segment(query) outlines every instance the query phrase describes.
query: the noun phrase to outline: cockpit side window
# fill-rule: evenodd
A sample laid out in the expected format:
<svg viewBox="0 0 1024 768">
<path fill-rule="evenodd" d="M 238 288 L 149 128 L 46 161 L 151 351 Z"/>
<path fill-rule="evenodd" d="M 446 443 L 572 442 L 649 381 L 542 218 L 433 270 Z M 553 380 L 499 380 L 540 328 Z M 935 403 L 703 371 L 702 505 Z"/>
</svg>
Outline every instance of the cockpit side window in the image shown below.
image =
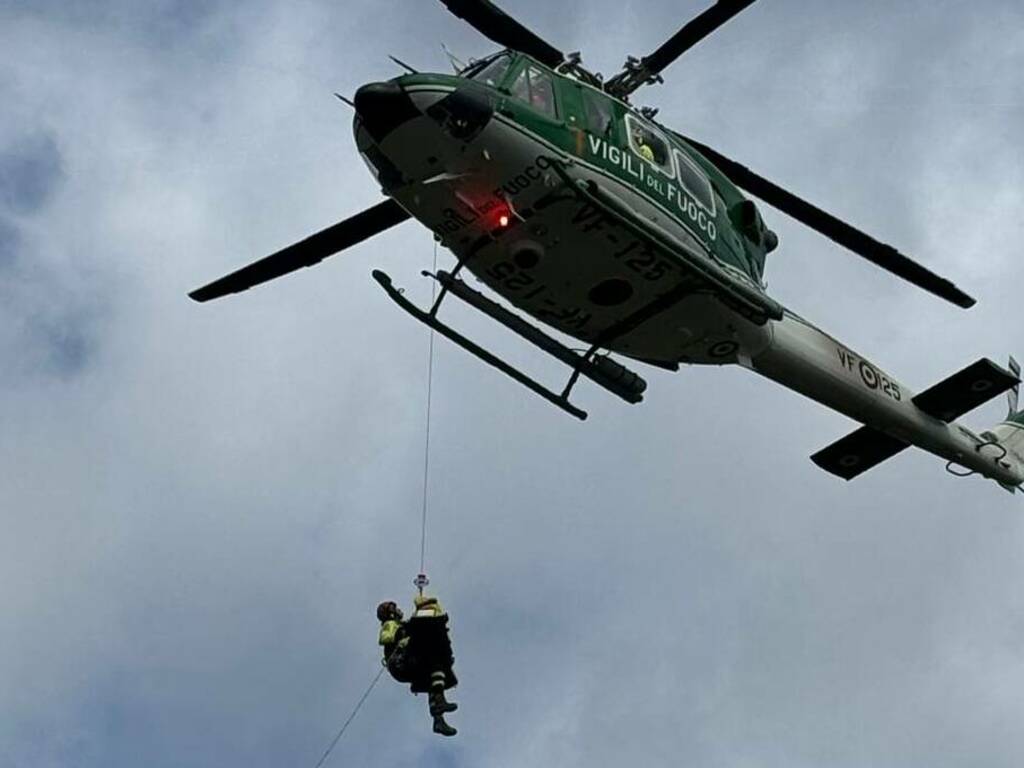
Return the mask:
<svg viewBox="0 0 1024 768">
<path fill-rule="evenodd" d="M 511 92 L 514 97 L 525 102 L 538 111 L 552 118 L 557 118 L 557 112 L 555 104 L 554 87 L 551 75 L 532 64 L 527 64 L 520 73 L 511 86 Z"/>
<path fill-rule="evenodd" d="M 610 137 L 613 133 L 615 121 L 614 111 L 611 100 L 582 86 L 580 90 L 582 95 L 588 129 L 592 134 L 605 138 Z"/>
<path fill-rule="evenodd" d="M 652 127 L 631 114 L 626 114 L 626 122 L 630 148 L 635 153 L 652 165 L 659 169 L 662 173 L 671 178 L 675 176 L 674 167 L 668 143 L 662 135 Z"/>
<path fill-rule="evenodd" d="M 684 188 L 698 201 L 703 208 L 713 215 L 715 214 L 715 199 L 712 187 L 707 177 L 691 158 L 676 148 L 675 153 L 678 166 L 679 180 Z"/>
<path fill-rule="evenodd" d="M 496 88 L 500 86 L 504 80 L 512 61 L 511 55 L 503 54 L 484 65 L 481 69 L 469 75 L 469 78 L 479 82 L 490 87 Z"/>
</svg>

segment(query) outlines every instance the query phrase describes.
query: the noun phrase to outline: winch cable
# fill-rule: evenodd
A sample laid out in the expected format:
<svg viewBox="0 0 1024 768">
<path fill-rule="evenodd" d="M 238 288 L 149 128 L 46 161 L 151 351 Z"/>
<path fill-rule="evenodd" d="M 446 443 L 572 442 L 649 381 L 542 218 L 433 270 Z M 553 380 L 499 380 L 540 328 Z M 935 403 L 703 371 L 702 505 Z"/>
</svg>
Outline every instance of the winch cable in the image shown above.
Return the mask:
<svg viewBox="0 0 1024 768">
<path fill-rule="evenodd" d="M 424 456 L 423 485 L 421 525 L 421 538 L 419 574 L 422 576 L 425 572 L 425 555 L 428 503 L 430 440 L 431 414 L 432 404 L 432 386 L 434 359 L 434 347 L 435 331 L 431 327 L 429 337 L 428 368 L 426 402 L 426 416 Z M 438 247 L 435 241 L 433 257 L 433 274 L 437 273 L 437 261 Z M 436 281 L 431 280 L 431 306 L 433 306 L 436 296 Z M 419 589 L 422 595 L 422 585 Z"/>
<path fill-rule="evenodd" d="M 426 532 L 428 503 L 428 493 L 432 389 L 435 329 L 431 328 L 429 338 L 427 389 L 426 394 L 426 415 L 424 459 L 422 509 L 421 520 L 420 566 L 416 583 L 421 595 L 427 580 L 424 573 L 425 563 Z M 321 768 L 325 763 L 358 713 L 385 671 L 386 666 L 382 665 L 363 694 L 314 768 Z M 433 274 L 437 272 L 437 259 L 438 249 L 435 241 L 433 256 Z M 432 280 L 431 306 L 436 299 L 436 282 Z"/>
<path fill-rule="evenodd" d="M 382 665 L 351 713 L 342 726 L 327 749 L 314 768 L 322 768 L 322 767 L 360 710 L 381 677 L 386 668 Z"/>
<path fill-rule="evenodd" d="M 428 368 L 426 399 L 426 415 L 421 526 L 420 559 L 419 574 L 415 582 L 421 595 L 427 580 L 424 573 L 425 563 L 427 516 L 428 506 L 428 493 L 432 388 L 434 353 L 434 331 L 431 327 L 429 339 Z M 314 768 L 321 768 L 327 760 L 358 713 L 381 677 L 386 668 L 382 665 L 348 717 Z M 433 256 L 433 273 L 437 272 L 437 259 L 438 249 L 435 241 Z M 436 299 L 436 282 L 432 281 L 431 306 Z"/>
</svg>

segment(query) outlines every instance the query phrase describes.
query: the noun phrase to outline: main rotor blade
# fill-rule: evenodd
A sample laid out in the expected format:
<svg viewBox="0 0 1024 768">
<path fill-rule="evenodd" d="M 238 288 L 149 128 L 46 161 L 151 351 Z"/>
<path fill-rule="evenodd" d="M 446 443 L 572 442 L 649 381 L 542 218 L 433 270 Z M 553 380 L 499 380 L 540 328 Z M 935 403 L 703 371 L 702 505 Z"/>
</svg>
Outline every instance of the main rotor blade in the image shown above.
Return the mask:
<svg viewBox="0 0 1024 768">
<path fill-rule="evenodd" d="M 734 183 L 762 200 L 885 270 L 915 285 L 963 308 L 971 308 L 977 301 L 950 281 L 936 274 L 891 246 L 881 242 L 773 183 L 744 166 L 728 158 L 707 146 L 686 137 L 682 137 L 724 173 Z"/>
<path fill-rule="evenodd" d="M 386 230 L 410 218 L 408 214 L 395 202 L 390 199 L 234 272 L 188 294 L 195 301 L 204 302 L 233 293 L 237 293 L 302 268 L 315 265 L 324 259 Z"/>
<path fill-rule="evenodd" d="M 555 68 L 565 60 L 565 55 L 487 0 L 440 0 L 456 16 L 463 19 L 491 40 L 502 46 L 528 54 L 549 67 Z"/>
<path fill-rule="evenodd" d="M 641 59 L 635 68 L 628 68 L 608 82 L 606 88 L 619 96 L 627 96 L 661 72 L 682 55 L 754 3 L 757 0 L 718 0 L 715 5 L 708 9 L 685 25 L 671 38 L 651 54 Z"/>
<path fill-rule="evenodd" d="M 654 52 L 641 61 L 651 74 L 658 74 L 683 54 L 754 3 L 757 0 L 718 0 L 717 4 L 695 18 L 678 31 L 673 37 Z"/>
</svg>

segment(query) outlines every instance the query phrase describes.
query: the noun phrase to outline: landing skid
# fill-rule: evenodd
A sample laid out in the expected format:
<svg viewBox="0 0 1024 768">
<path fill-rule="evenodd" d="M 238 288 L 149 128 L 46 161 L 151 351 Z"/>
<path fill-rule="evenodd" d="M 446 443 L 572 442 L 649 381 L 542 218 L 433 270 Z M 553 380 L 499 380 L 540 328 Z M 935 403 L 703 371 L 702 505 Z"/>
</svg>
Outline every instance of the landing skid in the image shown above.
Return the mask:
<svg viewBox="0 0 1024 768">
<path fill-rule="evenodd" d="M 452 273 L 440 271 L 436 274 L 423 273 L 437 281 L 443 288 L 430 311 L 423 311 L 412 303 L 393 284 L 390 276 L 376 269 L 372 275 L 393 301 L 416 319 L 435 330 L 484 362 L 496 368 L 551 403 L 580 420 L 585 420 L 588 414 L 569 402 L 569 396 L 581 374 L 627 402 L 640 403 L 647 384 L 641 377 L 608 357 L 596 355 L 600 348 L 594 345 L 585 354 L 580 355 L 521 318 L 467 285 Z M 554 392 L 443 323 L 436 316 L 442 300 L 450 293 L 474 307 L 571 368 L 573 372 L 561 394 Z"/>
</svg>

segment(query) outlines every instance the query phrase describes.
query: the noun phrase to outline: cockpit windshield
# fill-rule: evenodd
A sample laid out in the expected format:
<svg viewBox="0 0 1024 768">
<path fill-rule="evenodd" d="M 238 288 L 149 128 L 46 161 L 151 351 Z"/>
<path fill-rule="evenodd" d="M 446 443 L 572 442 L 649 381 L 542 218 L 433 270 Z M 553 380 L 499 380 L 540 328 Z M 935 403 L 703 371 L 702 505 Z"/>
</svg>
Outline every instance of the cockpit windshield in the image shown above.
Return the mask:
<svg viewBox="0 0 1024 768">
<path fill-rule="evenodd" d="M 482 65 L 472 68 L 472 66 L 465 76 L 482 83 L 490 87 L 498 87 L 504 79 L 512 62 L 512 57 L 507 54 L 503 54 Z"/>
</svg>

